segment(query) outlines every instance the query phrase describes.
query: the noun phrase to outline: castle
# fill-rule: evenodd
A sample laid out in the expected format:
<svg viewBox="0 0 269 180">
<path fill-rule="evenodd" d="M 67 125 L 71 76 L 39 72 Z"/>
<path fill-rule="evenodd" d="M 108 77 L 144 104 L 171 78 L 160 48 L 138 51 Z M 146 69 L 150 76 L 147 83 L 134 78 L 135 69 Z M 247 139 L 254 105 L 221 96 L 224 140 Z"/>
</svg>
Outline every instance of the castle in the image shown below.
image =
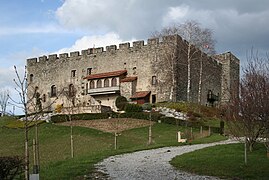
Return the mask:
<svg viewBox="0 0 269 180">
<path fill-rule="evenodd" d="M 27 59 L 28 98 L 34 93 L 38 92 L 43 107 L 48 107 L 47 110 L 54 110 L 57 104 L 63 104 L 64 107 L 70 106 L 70 101 L 73 106 L 82 108 L 84 112 L 102 112 L 103 108 L 108 106 L 115 110 L 115 99 L 120 95 L 125 97 L 131 102 L 140 104 L 147 103 L 154 103 L 168 101 L 186 101 L 208 105 L 216 105 L 229 101 L 231 88 L 238 89 L 239 83 L 239 74 L 240 62 L 233 54 L 229 52 L 213 56 L 209 56 L 190 45 L 178 35 L 166 36 L 161 39 L 158 38 L 148 39 L 146 44 L 142 41 L 133 42 L 132 46 L 128 43 L 119 44 L 118 48 L 114 45 L 107 46 L 105 51 L 103 47 L 95 48 L 91 48 L 78 52 L 65 53 L 58 55 L 55 54 L 36 58 Z M 188 61 L 187 51 L 189 46 L 191 49 L 192 59 Z"/>
</svg>

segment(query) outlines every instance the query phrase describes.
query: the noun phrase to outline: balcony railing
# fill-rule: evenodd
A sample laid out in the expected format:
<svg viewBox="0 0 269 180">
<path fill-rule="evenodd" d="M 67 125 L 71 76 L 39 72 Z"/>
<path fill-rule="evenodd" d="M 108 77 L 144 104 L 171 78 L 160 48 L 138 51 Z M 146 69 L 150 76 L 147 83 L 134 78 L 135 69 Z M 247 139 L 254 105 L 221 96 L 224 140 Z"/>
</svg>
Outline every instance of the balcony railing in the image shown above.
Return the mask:
<svg viewBox="0 0 269 180">
<path fill-rule="evenodd" d="M 99 95 L 108 94 L 112 94 L 116 93 L 120 91 L 120 87 L 118 86 L 114 86 L 112 87 L 104 87 L 100 88 L 88 89 L 87 94 L 92 95 Z"/>
</svg>

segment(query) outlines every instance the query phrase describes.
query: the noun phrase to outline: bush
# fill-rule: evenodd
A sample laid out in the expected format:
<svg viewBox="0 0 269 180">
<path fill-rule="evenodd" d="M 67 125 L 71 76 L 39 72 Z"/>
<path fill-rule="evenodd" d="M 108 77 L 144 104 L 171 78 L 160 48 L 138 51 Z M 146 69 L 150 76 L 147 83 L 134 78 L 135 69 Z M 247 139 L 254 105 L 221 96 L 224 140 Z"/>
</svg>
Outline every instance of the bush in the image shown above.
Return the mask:
<svg viewBox="0 0 269 180">
<path fill-rule="evenodd" d="M 151 111 L 153 106 L 151 105 L 153 104 L 147 103 L 146 103 L 142 105 L 142 109 L 145 110 Z"/>
<path fill-rule="evenodd" d="M 124 110 L 127 103 L 127 99 L 123 96 L 118 96 L 116 99 L 115 104 L 118 109 L 118 110 L 123 111 Z"/>
<path fill-rule="evenodd" d="M 111 113 L 85 113 L 81 114 L 75 114 L 71 115 L 71 119 L 74 120 L 88 120 L 101 119 L 105 119 L 109 117 L 110 116 L 112 116 Z M 65 122 L 69 120 L 68 115 L 62 114 L 60 115 L 55 115 L 51 117 L 51 121 L 55 123 Z"/>
<path fill-rule="evenodd" d="M 125 112 L 142 112 L 143 111 L 142 106 L 141 106 L 137 104 L 128 104 L 130 103 L 126 104 L 125 108 Z"/>
<path fill-rule="evenodd" d="M 15 179 L 13 178 L 20 176 L 18 175 L 22 174 L 24 164 L 23 162 L 23 158 L 21 158 L 17 156 L 8 156 L 6 157 L 0 157 L 0 179 Z"/>
</svg>

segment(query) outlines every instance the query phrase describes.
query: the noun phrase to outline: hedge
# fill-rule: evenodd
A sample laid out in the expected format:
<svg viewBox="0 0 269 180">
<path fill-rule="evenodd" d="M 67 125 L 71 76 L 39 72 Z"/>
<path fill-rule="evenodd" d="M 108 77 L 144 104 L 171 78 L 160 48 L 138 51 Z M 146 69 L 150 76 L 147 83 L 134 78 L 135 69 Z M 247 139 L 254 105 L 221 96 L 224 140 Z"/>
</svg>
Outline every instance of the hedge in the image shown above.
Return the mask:
<svg viewBox="0 0 269 180">
<path fill-rule="evenodd" d="M 111 114 L 109 113 L 84 113 L 82 114 L 75 114 L 71 115 L 71 119 L 74 120 L 88 120 L 101 119 L 105 119 L 111 116 Z M 68 115 L 62 114 L 58 115 L 55 115 L 51 117 L 51 121 L 55 123 L 64 122 L 69 120 Z"/>
<path fill-rule="evenodd" d="M 135 104 L 126 104 L 125 107 L 125 112 L 142 112 L 143 110 L 141 105 Z"/>
</svg>

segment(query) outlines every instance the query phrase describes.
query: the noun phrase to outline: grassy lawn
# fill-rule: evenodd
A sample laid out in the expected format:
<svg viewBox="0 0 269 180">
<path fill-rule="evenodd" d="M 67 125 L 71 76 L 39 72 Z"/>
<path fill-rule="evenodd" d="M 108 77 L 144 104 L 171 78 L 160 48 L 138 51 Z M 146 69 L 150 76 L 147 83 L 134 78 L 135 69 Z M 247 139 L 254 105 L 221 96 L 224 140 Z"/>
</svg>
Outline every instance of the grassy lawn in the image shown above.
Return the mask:
<svg viewBox="0 0 269 180">
<path fill-rule="evenodd" d="M 173 125 L 161 123 L 155 123 L 152 130 L 153 134 L 153 145 L 147 145 L 148 137 L 148 127 L 145 127 L 133 129 L 122 132 L 118 139 L 118 149 L 114 151 L 114 136 L 112 133 L 108 133 L 93 129 L 82 127 L 73 127 L 75 156 L 72 160 L 70 153 L 70 127 L 66 126 L 61 126 L 49 123 L 41 123 L 39 127 L 40 159 L 41 167 L 41 171 L 40 173 L 41 179 L 73 179 L 78 176 L 82 176 L 89 173 L 93 170 L 93 165 L 106 157 L 117 154 L 136 151 L 144 149 L 148 149 L 167 146 L 181 145 L 176 138 L 177 127 Z M 24 134 L 23 129 L 14 129 L 3 127 L 8 124 L 14 124 L 14 119 L 0 118 L 0 134 L 1 138 L 0 143 L 0 156 L 7 156 L 16 155 L 23 156 L 24 150 Z M 199 143 L 223 140 L 224 138 L 218 135 L 213 135 L 207 138 L 198 139 L 191 143 Z M 30 133 L 30 162 L 32 162 L 32 140 L 34 137 L 34 128 L 31 128 Z M 184 131 L 184 127 L 180 127 L 180 131 Z M 194 129 L 194 132 L 199 132 L 199 129 Z"/>
<path fill-rule="evenodd" d="M 186 171 L 198 174 L 214 176 L 219 176 L 217 177 L 232 179 L 236 178 L 241 179 L 264 179 L 264 180 L 269 178 L 269 160 L 266 156 L 266 151 L 265 147 L 260 143 L 253 152 L 249 153 L 248 158 L 248 165 L 244 164 L 244 144 L 230 144 L 228 145 L 220 145 L 199 150 L 176 157 L 172 159 L 171 164 L 177 168 Z"/>
</svg>

